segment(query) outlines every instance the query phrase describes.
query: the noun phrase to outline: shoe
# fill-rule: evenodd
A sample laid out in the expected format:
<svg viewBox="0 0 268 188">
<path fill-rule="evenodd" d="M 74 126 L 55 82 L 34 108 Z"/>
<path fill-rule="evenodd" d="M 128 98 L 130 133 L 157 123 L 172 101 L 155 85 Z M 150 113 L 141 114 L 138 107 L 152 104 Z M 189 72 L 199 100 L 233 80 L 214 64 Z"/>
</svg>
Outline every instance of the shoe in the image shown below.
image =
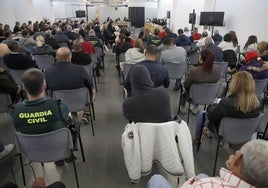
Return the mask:
<svg viewBox="0 0 268 188">
<path fill-rule="evenodd" d="M 56 161 L 54 162 L 56 166 L 63 166 L 65 164 L 64 161 L 65 160 L 58 160 L 60 161 Z"/>
<path fill-rule="evenodd" d="M 186 114 L 187 113 L 187 109 L 186 106 L 182 106 L 180 107 L 180 111 L 182 114 Z"/>
<path fill-rule="evenodd" d="M 85 113 L 84 113 L 81 119 L 85 124 L 89 124 L 89 114 Z"/>
<path fill-rule="evenodd" d="M 3 151 L 0 152 L 0 159 L 4 158 L 6 156 L 14 150 L 14 145 L 13 144 L 9 144 L 5 146 Z"/>
<path fill-rule="evenodd" d="M 67 163 L 70 163 L 77 159 L 77 157 L 73 155 L 65 159 L 66 164 Z"/>
<path fill-rule="evenodd" d="M 210 132 L 206 126 L 205 128 L 204 126 L 203 131 L 202 133 L 210 139 L 212 138 L 212 134 L 211 136 Z"/>
<path fill-rule="evenodd" d="M 197 114 L 198 110 L 198 106 L 192 105 L 190 105 L 190 110 L 193 114 Z"/>
<path fill-rule="evenodd" d="M 175 85 L 173 89 L 174 91 L 178 91 L 179 90 L 179 86 L 177 85 Z"/>
</svg>

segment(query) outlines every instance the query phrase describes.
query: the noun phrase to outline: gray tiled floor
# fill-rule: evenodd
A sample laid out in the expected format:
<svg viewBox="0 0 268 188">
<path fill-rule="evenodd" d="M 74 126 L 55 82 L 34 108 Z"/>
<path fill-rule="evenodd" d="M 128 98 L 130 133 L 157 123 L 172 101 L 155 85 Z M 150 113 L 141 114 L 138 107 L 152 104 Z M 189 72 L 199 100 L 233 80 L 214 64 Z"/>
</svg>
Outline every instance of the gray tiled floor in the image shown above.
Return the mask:
<svg viewBox="0 0 268 188">
<path fill-rule="evenodd" d="M 135 187 L 140 188 L 145 187 L 148 180 L 151 175 L 142 178 L 140 183 L 132 186 L 129 181 L 127 171 L 125 167 L 121 146 L 121 135 L 127 122 L 122 115 L 122 86 L 119 81 L 115 67 L 114 54 L 107 53 L 105 63 L 105 73 L 101 75 L 100 81 L 98 85 L 98 92 L 96 98 L 95 105 L 96 121 L 94 121 L 96 137 L 92 136 L 90 126 L 83 126 L 81 130 L 86 158 L 86 163 L 82 162 L 80 152 L 76 152 L 78 173 L 80 183 L 80 187 L 85 188 L 89 187 L 104 188 L 118 188 Z M 43 169 L 40 164 L 33 164 L 37 176 L 44 176 L 47 182 L 50 183 L 59 180 L 63 181 L 69 188 L 76 187 L 73 170 L 71 164 L 66 164 L 62 167 L 57 167 L 52 163 L 46 164 Z M 201 173 L 212 174 L 216 145 L 216 139 L 205 139 L 199 152 L 196 152 L 196 148 L 194 145 L 194 152 L 196 173 Z M 18 185 L 22 188 L 22 182 L 21 173 L 18 164 L 18 158 L 12 158 L 11 160 L 0 160 L 0 185 L 5 182 L 9 181 L 13 181 L 10 171 L 10 167 L 13 167 Z M 0 131 L 1 139 L 7 143 L 14 143 L 13 134 L 14 129 L 7 114 L 0 114 Z M 176 114 L 179 96 L 179 92 L 173 92 L 172 85 L 169 89 L 171 100 L 173 113 Z M 218 166 L 225 166 L 224 162 L 228 157 L 228 153 L 234 152 L 227 147 L 220 150 Z M 28 184 L 33 180 L 33 176 L 29 168 L 26 166 L 26 175 Z M 195 122 L 195 116 L 191 114 L 189 128 L 193 134 Z M 186 114 L 181 117 L 186 120 Z"/>
</svg>

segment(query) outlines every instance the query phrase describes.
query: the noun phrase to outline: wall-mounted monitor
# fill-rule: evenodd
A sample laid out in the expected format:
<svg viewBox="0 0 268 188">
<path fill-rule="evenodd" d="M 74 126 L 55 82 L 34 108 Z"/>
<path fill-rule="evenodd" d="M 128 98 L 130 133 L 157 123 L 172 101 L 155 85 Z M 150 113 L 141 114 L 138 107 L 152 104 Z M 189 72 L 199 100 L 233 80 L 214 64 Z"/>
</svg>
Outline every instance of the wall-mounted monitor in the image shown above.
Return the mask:
<svg viewBox="0 0 268 188">
<path fill-rule="evenodd" d="M 85 17 L 85 11 L 83 10 L 78 10 L 80 11 L 76 11 L 76 16 L 77 18 L 81 18 Z"/>
<path fill-rule="evenodd" d="M 223 26 L 224 16 L 224 12 L 201 12 L 200 17 L 200 25 L 204 25 L 217 26 Z"/>
</svg>

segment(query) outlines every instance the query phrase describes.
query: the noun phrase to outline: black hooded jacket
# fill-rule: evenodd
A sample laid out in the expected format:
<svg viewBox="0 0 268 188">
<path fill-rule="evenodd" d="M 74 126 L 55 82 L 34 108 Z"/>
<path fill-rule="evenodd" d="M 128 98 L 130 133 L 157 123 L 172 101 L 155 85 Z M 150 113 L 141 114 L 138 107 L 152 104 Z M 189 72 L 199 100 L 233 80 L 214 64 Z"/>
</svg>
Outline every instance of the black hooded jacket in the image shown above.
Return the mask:
<svg viewBox="0 0 268 188">
<path fill-rule="evenodd" d="M 170 121 L 171 119 L 171 115 L 170 98 L 167 90 L 163 87 L 153 88 L 154 84 L 151 79 L 148 71 L 146 67 L 142 65 L 136 65 L 131 72 L 130 79 L 132 90 L 132 96 L 126 99 L 123 103 L 123 114 L 129 121 L 138 122 L 149 122 L 156 123 Z"/>
</svg>

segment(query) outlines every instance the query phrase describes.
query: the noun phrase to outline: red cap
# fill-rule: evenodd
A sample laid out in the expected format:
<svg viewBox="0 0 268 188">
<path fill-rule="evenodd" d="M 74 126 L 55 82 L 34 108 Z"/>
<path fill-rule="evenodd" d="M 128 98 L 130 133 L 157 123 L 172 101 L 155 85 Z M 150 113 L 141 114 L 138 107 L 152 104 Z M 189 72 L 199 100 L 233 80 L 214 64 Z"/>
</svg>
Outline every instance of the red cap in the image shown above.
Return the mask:
<svg viewBox="0 0 268 188">
<path fill-rule="evenodd" d="M 250 52 L 246 53 L 245 57 L 245 61 L 247 62 L 253 59 L 257 59 L 259 56 L 257 52 L 255 51 L 248 51 Z"/>
</svg>

